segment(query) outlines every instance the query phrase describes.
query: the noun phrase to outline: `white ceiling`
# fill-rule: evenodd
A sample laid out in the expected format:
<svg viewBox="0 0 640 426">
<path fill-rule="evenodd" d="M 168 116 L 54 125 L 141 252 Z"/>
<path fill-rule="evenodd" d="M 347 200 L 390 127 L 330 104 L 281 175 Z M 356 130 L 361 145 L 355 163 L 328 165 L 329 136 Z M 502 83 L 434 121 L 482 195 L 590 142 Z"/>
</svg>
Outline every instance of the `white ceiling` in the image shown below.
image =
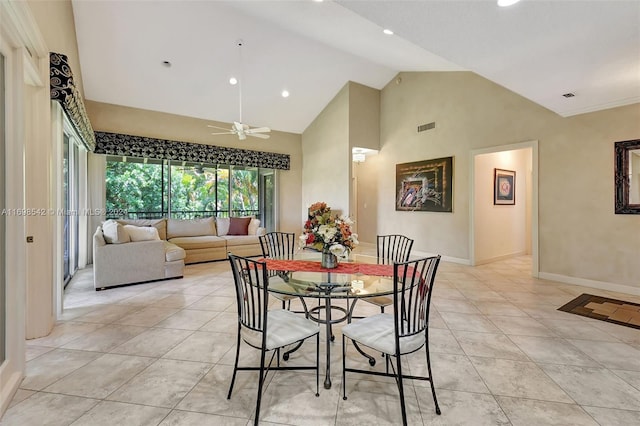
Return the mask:
<svg viewBox="0 0 640 426">
<path fill-rule="evenodd" d="M 563 116 L 640 102 L 640 0 L 624 1 L 556 1 L 524 0 L 509 8 L 498 8 L 494 0 L 456 1 L 310 1 L 192 1 L 72 0 L 85 95 L 90 100 L 177 114 L 221 122 L 240 120 L 239 87 L 228 85 L 229 76 L 242 74 L 242 121 L 253 126 L 268 126 L 276 130 L 301 133 L 349 80 L 380 89 L 400 71 L 442 71 L 471 70 Z M 393 37 L 382 34 L 382 27 L 395 30 Z M 286 99 L 279 95 L 284 88 L 292 94 Z M 576 95 L 570 99 L 561 96 L 569 91 Z M 169 69 L 161 64 L 166 59 L 173 64 Z M 243 48 L 237 48 L 237 40 L 243 40 Z"/>
</svg>

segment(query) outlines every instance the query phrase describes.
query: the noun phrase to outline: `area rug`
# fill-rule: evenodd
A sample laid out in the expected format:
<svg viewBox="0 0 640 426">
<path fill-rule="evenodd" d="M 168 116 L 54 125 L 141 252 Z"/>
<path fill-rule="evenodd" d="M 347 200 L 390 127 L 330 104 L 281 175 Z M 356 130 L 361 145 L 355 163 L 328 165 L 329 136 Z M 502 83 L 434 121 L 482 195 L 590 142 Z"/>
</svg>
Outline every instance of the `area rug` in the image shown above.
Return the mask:
<svg viewBox="0 0 640 426">
<path fill-rule="evenodd" d="M 640 329 L 640 304 L 587 294 L 582 294 L 558 309 L 558 310 L 625 326 Z"/>
</svg>

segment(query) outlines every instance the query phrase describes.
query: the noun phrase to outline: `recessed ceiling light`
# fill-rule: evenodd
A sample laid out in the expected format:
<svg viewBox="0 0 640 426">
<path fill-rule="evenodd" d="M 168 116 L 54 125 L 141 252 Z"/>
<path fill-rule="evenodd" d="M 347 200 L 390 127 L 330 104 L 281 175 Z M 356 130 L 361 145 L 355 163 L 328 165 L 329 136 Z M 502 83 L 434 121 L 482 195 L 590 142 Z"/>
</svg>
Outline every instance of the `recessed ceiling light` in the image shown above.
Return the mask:
<svg viewBox="0 0 640 426">
<path fill-rule="evenodd" d="M 312 0 L 315 2 L 323 2 L 323 0 Z"/>
<path fill-rule="evenodd" d="M 236 85 L 238 82 L 237 78 L 233 77 L 232 76 L 229 80 L 229 83 L 232 85 Z"/>
<path fill-rule="evenodd" d="M 383 33 L 387 35 L 392 35 L 395 33 L 392 30 L 388 29 L 383 29 Z"/>
<path fill-rule="evenodd" d="M 498 6 L 503 7 L 505 7 L 510 6 L 519 2 L 521 0 L 497 0 L 497 2 Z"/>
<path fill-rule="evenodd" d="M 290 91 L 284 90 L 281 92 L 281 96 L 285 98 L 289 97 L 290 93 L 288 92 Z"/>
<path fill-rule="evenodd" d="M 162 60 L 162 65 L 166 67 L 171 67 L 172 65 L 170 61 L 164 60 L 163 62 Z"/>
</svg>

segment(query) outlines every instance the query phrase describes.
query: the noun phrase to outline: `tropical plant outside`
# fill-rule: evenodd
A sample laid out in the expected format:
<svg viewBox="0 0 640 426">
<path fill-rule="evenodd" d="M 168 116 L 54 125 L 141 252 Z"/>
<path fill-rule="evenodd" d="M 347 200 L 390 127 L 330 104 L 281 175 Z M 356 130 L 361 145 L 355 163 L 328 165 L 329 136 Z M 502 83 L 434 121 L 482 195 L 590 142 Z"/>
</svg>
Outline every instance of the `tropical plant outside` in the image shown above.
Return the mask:
<svg viewBox="0 0 640 426">
<path fill-rule="evenodd" d="M 166 161 L 144 162 L 139 159 L 128 159 L 125 163 L 119 159 L 107 161 L 106 176 L 106 209 L 112 212 L 127 211 L 129 217 L 169 217 L 169 203 L 172 217 L 181 218 L 259 214 L 258 195 L 258 169 L 196 164 L 170 165 Z M 167 189 L 171 181 L 170 201 Z"/>
</svg>

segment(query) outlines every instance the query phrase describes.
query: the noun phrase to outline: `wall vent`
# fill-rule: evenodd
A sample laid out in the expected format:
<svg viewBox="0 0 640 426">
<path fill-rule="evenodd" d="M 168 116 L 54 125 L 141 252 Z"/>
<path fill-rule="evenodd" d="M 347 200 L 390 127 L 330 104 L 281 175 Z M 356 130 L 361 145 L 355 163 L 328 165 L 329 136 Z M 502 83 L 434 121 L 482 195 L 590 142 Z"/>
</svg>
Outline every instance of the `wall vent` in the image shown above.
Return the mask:
<svg viewBox="0 0 640 426">
<path fill-rule="evenodd" d="M 422 124 L 424 125 L 419 125 L 417 129 L 418 132 L 422 132 L 427 130 L 435 128 L 435 122 L 430 122 L 432 123 Z"/>
</svg>

